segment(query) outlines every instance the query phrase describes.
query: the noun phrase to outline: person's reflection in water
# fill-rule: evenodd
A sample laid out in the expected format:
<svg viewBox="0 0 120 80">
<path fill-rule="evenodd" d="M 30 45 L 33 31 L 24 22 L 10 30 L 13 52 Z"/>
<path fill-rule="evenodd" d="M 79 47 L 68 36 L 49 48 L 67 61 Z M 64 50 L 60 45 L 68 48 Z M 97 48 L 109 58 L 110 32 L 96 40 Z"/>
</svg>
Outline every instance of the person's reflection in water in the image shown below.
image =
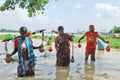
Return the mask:
<svg viewBox="0 0 120 80">
<path fill-rule="evenodd" d="M 56 79 L 54 80 L 68 80 L 69 78 L 69 74 L 70 68 L 68 67 L 64 67 L 56 66 Z"/>
<path fill-rule="evenodd" d="M 94 77 L 95 69 L 94 61 L 89 62 L 91 63 L 85 62 L 84 67 L 85 77 L 84 75 L 85 80 L 94 80 L 93 77 Z"/>
</svg>

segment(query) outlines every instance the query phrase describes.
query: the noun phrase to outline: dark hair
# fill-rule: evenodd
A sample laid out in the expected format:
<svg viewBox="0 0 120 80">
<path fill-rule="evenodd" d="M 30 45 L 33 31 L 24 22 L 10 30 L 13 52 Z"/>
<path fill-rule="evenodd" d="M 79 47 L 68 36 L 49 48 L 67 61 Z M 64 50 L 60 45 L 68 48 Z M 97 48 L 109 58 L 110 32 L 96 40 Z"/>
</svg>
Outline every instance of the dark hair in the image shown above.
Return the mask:
<svg viewBox="0 0 120 80">
<path fill-rule="evenodd" d="M 94 29 L 94 25 L 92 24 L 88 26 L 90 27 L 88 28 L 93 27 Z"/>
<path fill-rule="evenodd" d="M 58 28 L 58 32 L 60 30 L 64 30 L 63 26 L 59 26 Z"/>
<path fill-rule="evenodd" d="M 27 31 L 27 28 L 23 26 L 21 28 L 20 26 L 20 31 L 21 33 L 24 29 L 25 30 Z"/>
</svg>

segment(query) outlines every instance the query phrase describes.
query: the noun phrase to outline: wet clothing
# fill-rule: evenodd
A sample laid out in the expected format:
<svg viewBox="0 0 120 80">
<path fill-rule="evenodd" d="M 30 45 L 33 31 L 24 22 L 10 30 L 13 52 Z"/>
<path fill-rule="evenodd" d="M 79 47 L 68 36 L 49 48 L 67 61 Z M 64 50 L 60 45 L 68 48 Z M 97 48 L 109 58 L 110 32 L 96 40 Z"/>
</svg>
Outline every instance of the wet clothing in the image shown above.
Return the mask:
<svg viewBox="0 0 120 80">
<path fill-rule="evenodd" d="M 35 75 L 34 74 L 34 69 L 35 71 L 34 67 L 35 65 L 35 61 L 34 57 L 35 59 L 34 55 L 33 48 L 31 40 L 27 37 L 26 37 L 24 42 L 23 43 L 21 38 L 19 38 L 15 40 L 15 44 L 14 44 L 16 49 L 17 47 L 18 49 L 18 56 L 19 60 L 17 69 L 18 77 L 31 76 Z"/>
<path fill-rule="evenodd" d="M 85 33 L 85 35 L 87 39 L 86 49 L 85 54 L 85 60 L 87 61 L 88 58 L 91 53 L 91 60 L 94 60 L 95 62 L 95 57 L 96 43 L 96 38 L 98 37 L 98 33 L 96 32 L 91 33 L 91 31 L 90 33 L 89 31 Z"/>
<path fill-rule="evenodd" d="M 72 36 L 69 35 L 64 33 L 63 35 L 58 35 L 55 40 L 55 47 L 59 48 L 59 49 L 56 54 L 57 60 L 56 61 L 56 65 L 59 66 L 69 66 L 70 62 L 70 40 L 72 40 Z"/>
<path fill-rule="evenodd" d="M 93 48 L 89 48 L 89 50 L 88 48 L 86 52 L 89 52 L 85 54 L 85 61 L 87 61 L 90 54 L 91 56 L 91 60 L 94 61 L 95 61 L 95 50 L 97 49 Z"/>
</svg>

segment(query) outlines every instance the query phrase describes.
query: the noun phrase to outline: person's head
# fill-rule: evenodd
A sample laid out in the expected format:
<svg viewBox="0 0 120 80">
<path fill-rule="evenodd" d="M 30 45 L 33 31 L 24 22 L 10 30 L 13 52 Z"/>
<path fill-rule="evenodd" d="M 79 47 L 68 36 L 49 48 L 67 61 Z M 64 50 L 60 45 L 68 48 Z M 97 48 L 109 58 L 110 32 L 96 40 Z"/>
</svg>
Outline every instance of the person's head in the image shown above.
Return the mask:
<svg viewBox="0 0 120 80">
<path fill-rule="evenodd" d="M 63 26 L 59 26 L 58 29 L 59 34 L 62 35 L 64 33 L 64 29 Z"/>
<path fill-rule="evenodd" d="M 25 39 L 25 38 L 27 35 L 27 28 L 23 26 L 20 28 L 20 34 L 23 39 Z"/>
<path fill-rule="evenodd" d="M 94 25 L 90 24 L 92 25 L 89 25 L 89 30 L 90 32 L 94 32 L 95 28 L 94 29 Z"/>
</svg>

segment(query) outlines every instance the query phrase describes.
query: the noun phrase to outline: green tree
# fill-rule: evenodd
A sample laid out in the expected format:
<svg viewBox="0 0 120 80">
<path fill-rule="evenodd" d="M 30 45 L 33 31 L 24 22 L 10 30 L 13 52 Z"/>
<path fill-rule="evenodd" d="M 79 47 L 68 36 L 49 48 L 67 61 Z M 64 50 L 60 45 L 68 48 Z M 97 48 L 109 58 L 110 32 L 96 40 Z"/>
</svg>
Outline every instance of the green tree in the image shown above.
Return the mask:
<svg viewBox="0 0 120 80">
<path fill-rule="evenodd" d="M 120 27 L 114 27 L 114 32 L 116 33 L 120 33 Z"/>
<path fill-rule="evenodd" d="M 42 13 L 43 15 L 43 13 L 45 9 L 46 8 L 44 8 L 47 3 L 48 5 L 49 0 L 5 0 L 5 1 L 1 7 L 0 5 L 0 11 L 11 10 L 15 10 L 16 6 L 17 7 L 24 9 L 27 9 L 28 13 L 28 16 L 31 17 L 36 15 L 36 13 Z"/>
<path fill-rule="evenodd" d="M 114 26 L 112 30 L 111 29 L 109 33 L 120 33 L 120 26 Z"/>
<path fill-rule="evenodd" d="M 120 27 L 114 26 L 113 30 L 115 34 L 116 33 L 120 33 Z"/>
</svg>

